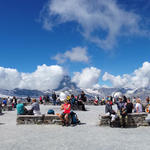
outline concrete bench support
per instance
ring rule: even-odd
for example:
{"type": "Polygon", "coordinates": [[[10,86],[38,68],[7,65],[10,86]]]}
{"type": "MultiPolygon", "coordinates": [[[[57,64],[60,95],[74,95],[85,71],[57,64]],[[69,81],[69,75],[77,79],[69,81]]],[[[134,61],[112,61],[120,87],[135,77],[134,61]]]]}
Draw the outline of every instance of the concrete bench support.
{"type": "MultiPolygon", "coordinates": [[[[148,126],[150,125],[148,121],[147,122],[146,117],[149,115],[146,113],[131,113],[127,115],[127,127],[133,127],[144,126],[148,126]]],[[[100,126],[110,126],[110,122],[111,118],[109,115],[100,115],[100,126]]],[[[117,120],[113,123],[115,127],[119,127],[118,124],[119,126],[120,119],[118,118],[119,119],[115,119],[117,120]]]]}

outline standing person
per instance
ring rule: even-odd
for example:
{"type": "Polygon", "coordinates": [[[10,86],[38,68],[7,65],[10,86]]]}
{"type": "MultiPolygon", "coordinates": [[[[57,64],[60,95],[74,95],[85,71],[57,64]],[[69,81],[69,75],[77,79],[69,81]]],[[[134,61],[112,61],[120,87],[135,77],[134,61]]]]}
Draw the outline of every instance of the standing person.
{"type": "Polygon", "coordinates": [[[35,98],[33,99],[32,100],[31,110],[32,110],[34,115],[41,115],[39,103],[37,102],[35,98]]]}
{"type": "Polygon", "coordinates": [[[17,104],[17,99],[14,95],[13,97],[13,101],[12,99],[13,103],[14,104],[12,104],[15,109],[17,104]]]}
{"type": "Polygon", "coordinates": [[[41,105],[42,104],[43,104],[42,96],[41,95],[39,99],[41,105]]]}
{"type": "Polygon", "coordinates": [[[87,99],[83,90],[80,95],[80,99],[84,102],[86,102],[87,99]]]}
{"type": "Polygon", "coordinates": [[[7,100],[8,102],[8,104],[12,104],[12,100],[9,96],[7,100]]]}
{"type": "Polygon", "coordinates": [[[50,101],[49,95],[47,93],[46,98],[46,102],[49,103],[50,101]]]}
{"type": "Polygon", "coordinates": [[[30,103],[31,101],[31,99],[29,95],[27,98],[27,102],[30,103]]]}
{"type": "Polygon", "coordinates": [[[85,103],[87,99],[85,95],[84,91],[82,91],[78,100],[77,103],[80,109],[80,105],[82,109],[84,111],[86,111],[85,107],[85,103]]]}
{"type": "Polygon", "coordinates": [[[118,115],[120,119],[120,126],[122,127],[126,127],[127,123],[127,111],[125,103],[122,98],[123,97],[119,97],[119,101],[117,102],[116,102],[118,109],[118,115]]]}
{"type": "Polygon", "coordinates": [[[97,96],[95,96],[94,103],[94,105],[98,105],[98,100],[97,96]]]}
{"type": "Polygon", "coordinates": [[[45,105],[46,103],[46,96],[43,96],[43,99],[45,105]]]}
{"type": "Polygon", "coordinates": [[[57,97],[55,93],[56,92],[53,92],[52,97],[53,101],[53,105],[56,105],[56,101],[57,97]]]}
{"type": "Polygon", "coordinates": [[[149,95],[146,99],[147,106],[149,104],[150,100],[149,95]]]}
{"type": "Polygon", "coordinates": [[[7,106],[7,99],[5,98],[3,98],[2,103],[3,108],[4,107],[7,106]]]}
{"type": "Polygon", "coordinates": [[[135,109],[136,113],[141,113],[143,111],[141,102],[140,98],[137,98],[136,101],[135,109]]]}
{"type": "Polygon", "coordinates": [[[82,109],[83,111],[86,111],[84,102],[80,99],[77,100],[77,104],[80,111],[82,109]],[[81,109],[80,108],[81,108],[81,109]]]}
{"type": "Polygon", "coordinates": [[[126,106],[127,110],[127,114],[130,113],[132,113],[132,111],[134,107],[133,108],[133,104],[130,99],[131,98],[127,98],[127,102],[126,106]]]}

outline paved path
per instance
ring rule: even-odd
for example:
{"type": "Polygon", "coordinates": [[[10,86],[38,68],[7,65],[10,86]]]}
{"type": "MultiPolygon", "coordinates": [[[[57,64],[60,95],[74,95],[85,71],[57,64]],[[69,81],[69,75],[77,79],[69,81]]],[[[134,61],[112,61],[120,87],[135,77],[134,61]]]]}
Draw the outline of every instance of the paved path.
{"type": "MultiPolygon", "coordinates": [[[[143,127],[127,129],[112,128],[106,127],[98,127],[98,115],[104,112],[104,106],[87,106],[88,111],[82,112],[84,111],[77,111],[80,121],[85,124],[72,127],[64,127],[57,125],[16,125],[16,111],[10,112],[5,112],[5,114],[0,117],[0,150],[135,150],[133,149],[140,150],[149,150],[150,132],[150,127],[143,127]]],[[[41,106],[42,113],[46,113],[48,109],[52,108],[57,112],[61,112],[59,107],[49,106],[41,106]]]]}

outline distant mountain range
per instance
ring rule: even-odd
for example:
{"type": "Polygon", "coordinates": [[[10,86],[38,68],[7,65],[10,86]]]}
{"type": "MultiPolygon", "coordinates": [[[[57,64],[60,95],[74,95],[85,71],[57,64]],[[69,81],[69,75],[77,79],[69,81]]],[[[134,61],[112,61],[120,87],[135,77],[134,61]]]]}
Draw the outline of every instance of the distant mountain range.
{"type": "MultiPolygon", "coordinates": [[[[76,84],[72,82],[70,77],[65,75],[59,86],[57,89],[49,90],[49,89],[45,91],[34,90],[24,89],[19,89],[17,88],[12,90],[0,89],[0,97],[11,96],[22,97],[26,97],[28,96],[33,97],[37,97],[45,95],[51,95],[54,90],[57,94],[58,94],[63,91],[63,92],[66,91],[70,94],[73,94],[78,95],[83,90],[79,88],[78,88],[76,84]]],[[[131,97],[135,96],[139,96],[140,98],[144,100],[147,96],[150,96],[150,89],[144,88],[135,89],[115,88],[100,88],[98,89],[84,89],[84,91],[89,98],[96,96],[103,97],[105,97],[109,95],[112,95],[117,92],[121,92],[124,95],[131,97]]]]}

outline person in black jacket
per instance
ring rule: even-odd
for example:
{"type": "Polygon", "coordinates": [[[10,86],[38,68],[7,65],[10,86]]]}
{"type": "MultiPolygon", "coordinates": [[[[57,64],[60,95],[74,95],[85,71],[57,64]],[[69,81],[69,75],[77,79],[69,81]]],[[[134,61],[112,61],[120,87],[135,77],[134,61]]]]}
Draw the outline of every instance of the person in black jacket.
{"type": "Polygon", "coordinates": [[[80,99],[84,102],[86,102],[87,99],[85,95],[84,91],[82,91],[80,97],[80,99]]]}
{"type": "Polygon", "coordinates": [[[130,113],[132,113],[132,111],[134,107],[133,108],[133,104],[130,99],[131,98],[127,98],[127,105],[126,103],[127,114],[130,113]]]}
{"type": "Polygon", "coordinates": [[[55,93],[56,92],[53,92],[52,97],[53,101],[53,105],[56,105],[56,101],[57,97],[55,93]]]}

